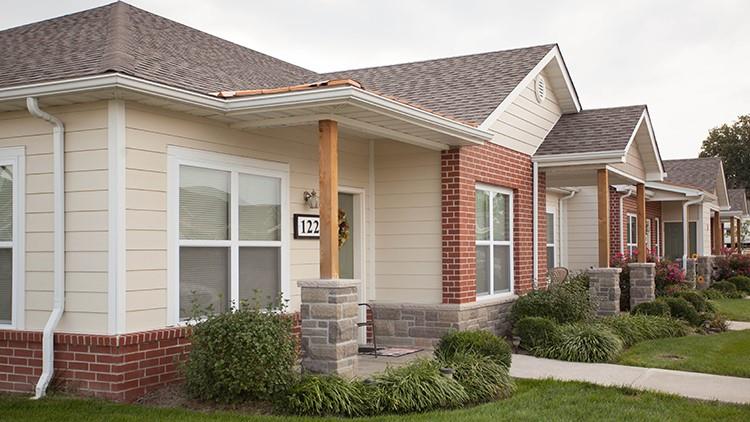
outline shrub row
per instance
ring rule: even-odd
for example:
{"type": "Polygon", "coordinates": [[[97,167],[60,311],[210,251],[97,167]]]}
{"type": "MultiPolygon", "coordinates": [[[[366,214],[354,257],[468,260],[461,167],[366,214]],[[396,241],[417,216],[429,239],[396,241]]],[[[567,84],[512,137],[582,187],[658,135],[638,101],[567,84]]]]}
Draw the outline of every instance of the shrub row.
{"type": "Polygon", "coordinates": [[[515,323],[526,317],[543,317],[559,323],[569,323],[590,320],[593,316],[595,305],[591,299],[588,289],[588,279],[584,276],[580,276],[569,282],[551,286],[545,290],[539,290],[531,292],[519,298],[514,304],[511,310],[511,321],[515,323]]]}
{"type": "Polygon", "coordinates": [[[700,293],[691,290],[674,292],[672,296],[666,296],[658,297],[655,301],[639,304],[630,312],[634,315],[646,315],[676,318],[686,322],[692,326],[698,328],[711,331],[716,331],[725,325],[722,318],[718,313],[714,305],[708,300],[716,297],[718,290],[709,289],[700,293]]]}

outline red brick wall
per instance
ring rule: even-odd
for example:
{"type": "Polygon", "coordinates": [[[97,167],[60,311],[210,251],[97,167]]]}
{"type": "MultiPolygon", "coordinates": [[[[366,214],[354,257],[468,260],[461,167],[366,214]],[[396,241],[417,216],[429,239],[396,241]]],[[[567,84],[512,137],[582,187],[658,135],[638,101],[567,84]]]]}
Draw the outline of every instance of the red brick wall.
{"type": "MultiPolygon", "coordinates": [[[[622,221],[620,221],[619,204],[619,198],[625,195],[617,192],[614,187],[610,187],[610,242],[611,252],[613,255],[620,252],[621,243],[624,251],[627,243],[627,222],[628,214],[637,214],[637,203],[634,195],[623,199],[623,210],[622,221]],[[621,229],[623,232],[622,237],[620,233],[621,229]]],[[[653,252],[656,242],[656,230],[661,228],[656,225],[655,218],[661,219],[661,202],[656,202],[646,201],[646,218],[651,220],[651,238],[649,241],[649,249],[653,252]]]]}
{"type": "MultiPolygon", "coordinates": [[[[55,371],[50,388],[64,389],[73,393],[127,402],[135,400],[153,389],[179,379],[178,363],[185,358],[189,349],[188,328],[180,327],[116,336],[59,333],[55,335],[55,371]]],[[[42,369],[42,336],[40,332],[2,330],[0,334],[0,391],[33,393],[42,369]]]]}
{"type": "MultiPolygon", "coordinates": [[[[444,151],[442,155],[442,229],[443,303],[463,303],[476,301],[475,237],[475,189],[477,182],[513,190],[514,281],[516,292],[522,293],[530,290],[532,286],[532,238],[532,168],[531,157],[498,145],[488,143],[482,146],[466,147],[444,151]]],[[[539,197],[539,284],[544,285],[546,262],[545,244],[546,223],[545,182],[544,174],[540,172],[539,197]]]]}

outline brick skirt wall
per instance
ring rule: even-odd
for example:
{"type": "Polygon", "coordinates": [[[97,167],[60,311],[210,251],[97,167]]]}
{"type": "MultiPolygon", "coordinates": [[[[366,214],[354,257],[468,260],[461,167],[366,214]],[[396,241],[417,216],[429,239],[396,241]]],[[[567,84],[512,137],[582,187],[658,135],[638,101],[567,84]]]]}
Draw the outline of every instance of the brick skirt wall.
{"type": "MultiPolygon", "coordinates": [[[[189,349],[189,328],[178,327],[116,336],[55,333],[55,371],[50,388],[64,390],[76,394],[99,397],[112,400],[130,402],[158,387],[179,380],[179,365],[187,356],[189,349]]],[[[0,335],[0,391],[22,392],[32,394],[42,370],[42,332],[1,330],[0,335]]]]}

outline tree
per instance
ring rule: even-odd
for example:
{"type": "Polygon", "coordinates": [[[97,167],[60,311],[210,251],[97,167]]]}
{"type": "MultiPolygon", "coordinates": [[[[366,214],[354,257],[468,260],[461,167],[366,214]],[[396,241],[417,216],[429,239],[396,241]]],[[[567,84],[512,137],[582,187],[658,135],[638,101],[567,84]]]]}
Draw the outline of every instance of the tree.
{"type": "Polygon", "coordinates": [[[701,157],[720,157],[723,162],[724,169],[728,184],[728,188],[750,188],[750,114],[743,116],[739,116],[737,121],[729,125],[725,124],[710,130],[708,136],[702,143],[701,157]]]}

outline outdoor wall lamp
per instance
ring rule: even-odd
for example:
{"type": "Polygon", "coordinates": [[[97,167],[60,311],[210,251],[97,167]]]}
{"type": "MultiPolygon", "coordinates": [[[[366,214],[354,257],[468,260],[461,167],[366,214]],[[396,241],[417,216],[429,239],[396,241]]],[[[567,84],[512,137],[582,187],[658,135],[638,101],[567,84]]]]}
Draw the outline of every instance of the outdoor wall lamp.
{"type": "Polygon", "coordinates": [[[308,207],[308,208],[313,209],[318,209],[319,207],[319,198],[317,193],[314,189],[310,192],[306,191],[303,194],[304,200],[308,207]]]}

